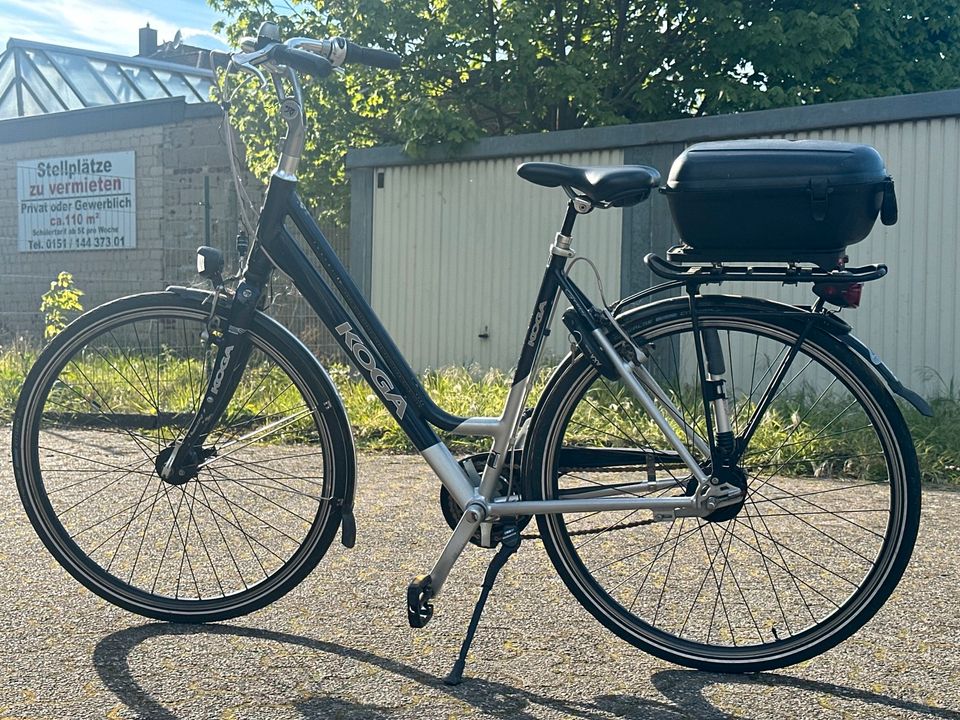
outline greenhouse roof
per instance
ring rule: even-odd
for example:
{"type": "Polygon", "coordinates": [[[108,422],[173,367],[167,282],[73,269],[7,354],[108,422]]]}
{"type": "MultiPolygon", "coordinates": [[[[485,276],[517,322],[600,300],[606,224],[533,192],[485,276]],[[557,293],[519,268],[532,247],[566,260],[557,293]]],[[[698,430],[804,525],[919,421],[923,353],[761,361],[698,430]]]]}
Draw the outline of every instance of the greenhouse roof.
{"type": "Polygon", "coordinates": [[[5,52],[0,57],[0,120],[53,113],[98,106],[114,105],[170,97],[184,97],[187,103],[209,102],[213,75],[212,71],[159,60],[115,55],[10,38],[5,52]]]}

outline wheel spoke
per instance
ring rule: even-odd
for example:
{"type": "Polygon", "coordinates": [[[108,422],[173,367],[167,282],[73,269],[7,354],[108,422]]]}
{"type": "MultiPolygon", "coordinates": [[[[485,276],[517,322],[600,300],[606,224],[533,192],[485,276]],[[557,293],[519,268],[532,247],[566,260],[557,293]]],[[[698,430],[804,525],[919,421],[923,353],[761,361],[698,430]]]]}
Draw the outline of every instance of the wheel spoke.
{"type": "MultiPolygon", "coordinates": [[[[832,620],[841,612],[865,617],[876,610],[870,599],[891,592],[894,577],[880,590],[870,585],[875,577],[892,577],[893,509],[906,503],[899,472],[913,472],[899,446],[906,434],[899,416],[884,417],[891,404],[869,369],[840,342],[825,335],[807,315],[808,330],[799,331],[804,321],[758,317],[702,310],[701,329],[716,331],[724,357],[724,391],[735,437],[750,444],[737,448],[733,463],[713,470],[705,459],[704,471],[745,490],[738,504],[722,506],[700,518],[678,518],[643,524],[628,522],[637,511],[593,510],[551,517],[543,537],[559,572],[591,611],[624,638],[680,663],[721,671],[736,667],[780,668],[806,648],[824,649],[839,641],[832,620]],[[882,575],[871,570],[886,562],[882,575]]],[[[660,498],[688,494],[694,488],[649,418],[641,417],[621,384],[602,377],[584,359],[559,374],[542,401],[545,429],[534,428],[525,452],[550,459],[592,444],[643,453],[630,467],[582,469],[542,479],[543,497],[572,497],[591,488],[629,488],[621,493],[660,498]],[[644,491],[636,485],[653,480],[672,480],[677,487],[644,491]]],[[[688,449],[698,457],[692,438],[683,429],[701,429],[705,416],[691,322],[687,310],[666,310],[638,316],[635,340],[645,351],[649,368],[682,417],[667,417],[688,449]]],[[[729,299],[717,307],[735,306],[729,299]]]]}
{"type": "Polygon", "coordinates": [[[70,327],[70,350],[40,361],[56,364],[42,374],[45,379],[28,414],[34,419],[18,441],[35,466],[18,477],[39,509],[37,527],[61,562],[89,578],[103,597],[153,617],[194,620],[236,617],[287,591],[323,553],[332,538],[336,513],[325,510],[342,483],[328,457],[345,447],[346,427],[313,400],[333,395],[310,355],[275,329],[250,328],[252,349],[239,387],[202,447],[192,449],[176,485],[159,478],[156,468],[162,453],[183,437],[197,410],[209,372],[210,347],[200,344],[210,308],[182,299],[164,302],[139,296],[113,304],[114,316],[98,310],[70,327]]]}

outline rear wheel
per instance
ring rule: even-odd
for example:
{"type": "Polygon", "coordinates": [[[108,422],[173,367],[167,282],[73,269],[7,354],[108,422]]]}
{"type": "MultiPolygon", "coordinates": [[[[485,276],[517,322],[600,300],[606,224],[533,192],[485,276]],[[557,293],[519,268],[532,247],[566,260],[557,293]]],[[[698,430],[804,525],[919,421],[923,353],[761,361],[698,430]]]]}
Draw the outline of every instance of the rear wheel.
{"type": "MultiPolygon", "coordinates": [[[[823,652],[859,629],[887,599],[904,571],[917,533],[920,506],[919,473],[912,441],[896,404],[871,369],[836,338],[815,329],[801,342],[801,323],[769,304],[719,297],[697,304],[703,329],[719,338],[726,363],[726,389],[734,435],[740,440],[752,422],[757,427],[737,467],[726,471],[725,481],[747,488],[743,505],[717,511],[708,517],[652,522],[650,511],[614,511],[537,516],[546,550],[568,588],[599,621],[636,647],[681,665],[723,672],[750,672],[786,666],[823,652]],[[766,410],[758,413],[759,402],[782,366],[786,371],[766,410]]],[[[536,464],[528,468],[528,490],[533,498],[552,499],[590,494],[689,495],[695,486],[691,474],[623,385],[600,376],[584,357],[574,357],[558,370],[541,403],[526,453],[536,464]],[[633,449],[633,453],[609,453],[610,463],[597,462],[603,452],[582,448],[633,449]],[[643,482],[671,480],[669,489],[644,490],[643,482]],[[576,467],[577,458],[590,457],[592,466],[576,467]]],[[[675,426],[706,470],[710,461],[691,439],[706,435],[700,381],[687,300],[663,302],[634,314],[626,328],[649,357],[646,365],[684,417],[675,426]]]]}
{"type": "Polygon", "coordinates": [[[176,483],[161,479],[159,471],[172,446],[186,431],[205,388],[217,347],[200,342],[210,307],[170,292],[129,297],[97,308],[69,326],[43,352],[27,378],[18,404],[13,440],[15,474],[23,504],[37,532],[58,561],[85,586],[114,604],[149,617],[189,623],[236,617],[268,604],[296,585],[319,562],[335,534],[340,518],[338,502],[353,488],[353,452],[346,421],[328,378],[305,348],[274,323],[260,316],[249,331],[254,349],[234,398],[202,448],[195,450],[191,471],[176,483]]]}

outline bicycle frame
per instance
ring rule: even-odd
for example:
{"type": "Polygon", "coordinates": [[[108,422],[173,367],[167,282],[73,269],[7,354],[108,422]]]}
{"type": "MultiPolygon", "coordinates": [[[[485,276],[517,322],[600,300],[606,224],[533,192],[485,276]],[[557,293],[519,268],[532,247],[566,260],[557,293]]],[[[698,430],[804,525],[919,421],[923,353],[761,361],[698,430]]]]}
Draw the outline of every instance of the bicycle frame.
{"type": "MultiPolygon", "coordinates": [[[[270,181],[258,228],[234,300],[200,410],[167,463],[165,472],[176,473],[180,447],[199,447],[226,406],[240,381],[250,349],[244,336],[274,267],[288,276],[465,513],[433,573],[435,593],[478,525],[495,519],[545,513],[588,512],[603,510],[651,510],[657,519],[704,514],[716,507],[720,492],[668,422],[654,398],[658,399],[667,414],[682,420],[654,379],[641,366],[623,359],[594,319],[600,312],[563,271],[569,258],[572,230],[577,213],[573,203],[569,204],[564,224],[553,245],[530,318],[511,387],[501,417],[457,417],[438,407],[428,394],[295,192],[296,181],[276,172],[270,181]],[[566,296],[579,320],[626,386],[634,393],[700,486],[696,494],[650,498],[636,493],[676,486],[675,480],[627,484],[596,492],[549,500],[529,501],[493,496],[519,426],[532,375],[561,291],[566,296]],[[489,437],[493,440],[479,484],[475,485],[433,428],[464,435],[489,437]],[[288,218],[293,222],[333,285],[332,289],[298,245],[284,224],[288,218]]],[[[624,450],[583,449],[580,453],[624,454],[624,450]]],[[[642,352],[633,347],[636,362],[643,362],[642,352]]],[[[700,439],[698,446],[709,457],[709,448],[700,439]]]]}
{"type": "MultiPolygon", "coordinates": [[[[247,265],[244,282],[261,286],[273,265],[288,275],[315,312],[461,507],[480,498],[489,502],[518,427],[536,363],[561,290],[576,311],[592,325],[588,315],[593,305],[563,271],[571,252],[554,247],[535,301],[509,393],[501,417],[461,417],[449,414],[434,403],[295,192],[295,182],[274,175],[268,189],[257,237],[247,265]],[[479,487],[474,487],[433,428],[437,428],[458,434],[491,437],[493,442],[479,487]],[[284,226],[284,219],[290,218],[345,302],[339,300],[284,226]]],[[[667,509],[692,504],[692,498],[644,499],[631,497],[533,502],[501,501],[488,509],[495,516],[621,508],[667,509]]],[[[560,237],[569,239],[576,213],[569,209],[560,237]]],[[[695,475],[704,473],[692,456],[685,459],[695,475]]],[[[653,417],[663,417],[650,400],[653,417]]],[[[638,380],[631,374],[626,380],[639,386],[638,380]]],[[[687,451],[682,442],[676,438],[675,446],[687,451]]],[[[662,425],[673,434],[665,420],[662,425]]],[[[610,352],[619,359],[611,345],[610,352]]]]}
{"type": "MultiPolygon", "coordinates": [[[[480,524],[494,519],[554,513],[612,510],[650,510],[659,521],[682,516],[704,516],[716,508],[739,500],[740,490],[714,483],[663,414],[676,421],[702,455],[716,466],[711,419],[707,414],[709,444],[687,425],[666,394],[642,365],[645,355],[624,335],[612,343],[602,325],[604,316],[563,271],[570,257],[573,226],[579,212],[588,212],[572,194],[561,230],[554,240],[522,344],[513,380],[501,417],[457,417],[438,407],[428,394],[296,193],[296,172],[305,141],[302,96],[295,71],[285,72],[294,94],[287,97],[278,75],[272,76],[288,131],[266,194],[256,234],[247,258],[200,408],[180,442],[175,445],[161,473],[165,480],[184,474],[190,453],[180,449],[200,447],[226,408],[242,376],[251,345],[245,336],[274,267],[288,276],[464,512],[431,576],[437,593],[454,562],[480,524]],[[694,494],[652,498],[637,494],[676,486],[676,481],[654,480],[544,501],[527,501],[495,496],[502,471],[518,432],[533,373],[561,291],[573,307],[580,347],[614,372],[639,401],[698,484],[694,494]],[[491,437],[492,443],[479,484],[475,485],[433,428],[462,435],[491,437]],[[334,286],[327,283],[284,226],[289,217],[334,286]],[[625,341],[625,358],[614,346],[625,341]]],[[[580,455],[601,454],[621,458],[625,450],[585,449],[574,451],[580,455]]],[[[645,463],[650,451],[638,449],[636,461],[645,463]]]]}

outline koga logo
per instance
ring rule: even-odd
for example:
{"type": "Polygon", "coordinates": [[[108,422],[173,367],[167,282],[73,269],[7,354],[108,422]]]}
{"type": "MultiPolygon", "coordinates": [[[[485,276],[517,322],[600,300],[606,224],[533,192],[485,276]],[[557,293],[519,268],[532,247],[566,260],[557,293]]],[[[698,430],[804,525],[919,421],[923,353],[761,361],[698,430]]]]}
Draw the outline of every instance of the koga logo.
{"type": "Polygon", "coordinates": [[[528,347],[534,347],[535,344],[540,332],[541,326],[544,318],[545,308],[548,302],[544,301],[538,306],[538,310],[535,316],[533,326],[531,330],[528,342],[528,347]]]}
{"type": "Polygon", "coordinates": [[[352,332],[352,326],[347,321],[335,327],[336,332],[344,337],[345,343],[359,365],[368,371],[372,383],[381,393],[385,400],[392,402],[395,406],[398,419],[403,417],[407,404],[402,397],[392,392],[394,385],[385,373],[377,367],[373,356],[357,335],[352,332]]]}
{"type": "Polygon", "coordinates": [[[231,353],[234,346],[230,345],[225,348],[223,358],[215,375],[211,387],[210,394],[215,396],[218,392],[224,377],[225,371],[229,362],[231,353]]]}

